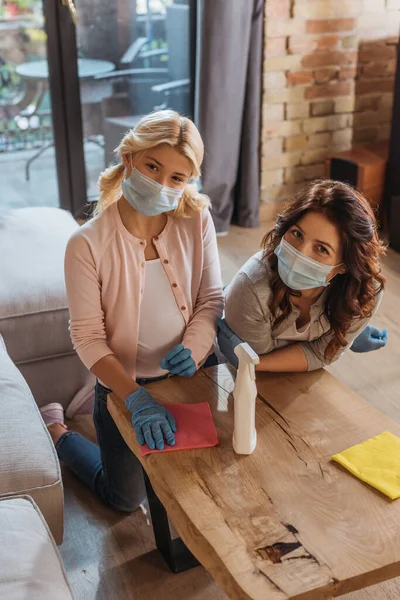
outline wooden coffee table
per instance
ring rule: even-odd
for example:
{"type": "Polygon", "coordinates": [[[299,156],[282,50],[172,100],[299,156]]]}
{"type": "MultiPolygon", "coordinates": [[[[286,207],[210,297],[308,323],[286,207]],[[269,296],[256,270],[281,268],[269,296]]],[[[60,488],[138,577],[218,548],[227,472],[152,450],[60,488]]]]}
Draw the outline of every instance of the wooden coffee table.
{"type": "Polygon", "coordinates": [[[157,544],[172,567],[193,565],[195,561],[184,544],[210,573],[232,599],[249,600],[314,600],[338,596],[400,575],[400,501],[392,501],[351,475],[330,459],[332,455],[384,431],[400,436],[400,426],[370,406],[326,371],[300,374],[262,374],[257,377],[258,397],[256,410],[257,448],[251,456],[237,456],[232,449],[233,415],[233,375],[226,365],[200,371],[192,378],[172,378],[147,386],[155,398],[164,403],[192,403],[206,401],[210,404],[220,441],[218,448],[154,454],[142,458],[130,420],[130,413],[114,394],[108,397],[108,407],[126,442],[141,462],[146,474],[157,544]],[[168,537],[166,511],[183,541],[172,542],[168,537]]]}

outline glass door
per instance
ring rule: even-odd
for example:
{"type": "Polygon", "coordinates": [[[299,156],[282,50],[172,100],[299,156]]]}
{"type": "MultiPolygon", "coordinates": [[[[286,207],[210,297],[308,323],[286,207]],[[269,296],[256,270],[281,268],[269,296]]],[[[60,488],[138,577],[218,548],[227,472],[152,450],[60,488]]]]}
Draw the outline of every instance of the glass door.
{"type": "Polygon", "coordinates": [[[78,17],[76,29],[79,83],[83,133],[83,141],[87,199],[92,202],[98,198],[97,183],[100,172],[114,160],[114,150],[126,131],[137,123],[141,116],[155,109],[169,107],[187,115],[193,115],[193,85],[196,6],[194,0],[115,0],[97,0],[94,7],[93,0],[74,0],[78,17]]]}
{"type": "Polygon", "coordinates": [[[194,78],[196,30],[196,0],[96,0],[41,0],[0,0],[0,176],[3,186],[0,201],[0,211],[34,205],[57,206],[70,210],[75,217],[81,217],[90,212],[87,203],[98,199],[97,180],[102,170],[114,160],[114,150],[126,130],[134,126],[142,115],[156,109],[169,107],[190,116],[194,113],[194,78]]]}
{"type": "Polygon", "coordinates": [[[49,83],[47,56],[47,41],[42,0],[0,0],[0,178],[2,185],[2,191],[0,199],[0,214],[9,209],[40,205],[49,206],[60,206],[58,187],[54,141],[54,132],[49,83]]]}

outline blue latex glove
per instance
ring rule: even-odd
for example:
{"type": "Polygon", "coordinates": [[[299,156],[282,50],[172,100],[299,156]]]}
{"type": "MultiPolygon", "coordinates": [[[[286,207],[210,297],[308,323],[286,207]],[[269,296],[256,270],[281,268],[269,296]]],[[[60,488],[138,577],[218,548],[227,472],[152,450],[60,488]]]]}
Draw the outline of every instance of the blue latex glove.
{"type": "Polygon", "coordinates": [[[164,358],[160,362],[161,368],[167,370],[174,375],[190,377],[196,373],[196,365],[191,355],[191,350],[187,348],[186,350],[183,345],[179,344],[172,348],[164,358]]]}
{"type": "Polygon", "coordinates": [[[218,319],[218,329],[217,336],[219,347],[222,353],[227,359],[230,364],[236,368],[238,368],[238,359],[234,351],[237,345],[243,343],[243,340],[240,338],[233,332],[224,319],[218,319]]]}
{"type": "Polygon", "coordinates": [[[125,404],[132,414],[132,424],[135,431],[138,443],[143,446],[145,441],[151,450],[157,449],[164,450],[164,437],[167,442],[171,446],[175,445],[175,438],[176,426],[175,419],[167,409],[157,403],[150,393],[145,388],[141,387],[126,397],[125,404]]]}
{"type": "Polygon", "coordinates": [[[387,342],[388,338],[388,333],[386,329],[382,330],[382,331],[372,325],[368,325],[358,336],[354,341],[350,349],[354,352],[360,353],[367,352],[379,349],[385,346],[387,342]]]}

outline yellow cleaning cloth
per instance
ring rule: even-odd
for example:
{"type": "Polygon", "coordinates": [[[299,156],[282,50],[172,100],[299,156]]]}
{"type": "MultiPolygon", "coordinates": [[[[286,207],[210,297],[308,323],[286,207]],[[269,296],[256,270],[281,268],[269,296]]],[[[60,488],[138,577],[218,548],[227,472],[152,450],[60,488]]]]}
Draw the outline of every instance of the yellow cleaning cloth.
{"type": "Polygon", "coordinates": [[[360,444],[354,446],[340,453],[333,456],[332,459],[340,464],[361,480],[374,487],[392,499],[396,499],[400,497],[400,439],[389,432],[385,432],[360,444]]]}

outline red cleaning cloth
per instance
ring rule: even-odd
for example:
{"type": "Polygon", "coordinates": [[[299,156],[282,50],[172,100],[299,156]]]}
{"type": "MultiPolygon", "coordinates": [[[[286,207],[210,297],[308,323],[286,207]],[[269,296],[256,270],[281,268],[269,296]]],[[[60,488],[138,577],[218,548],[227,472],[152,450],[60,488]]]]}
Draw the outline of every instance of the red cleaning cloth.
{"type": "Polygon", "coordinates": [[[207,402],[193,404],[174,404],[165,406],[175,418],[177,427],[177,431],[175,434],[176,445],[170,447],[166,442],[164,450],[150,450],[147,445],[141,446],[141,455],[145,457],[149,453],[178,451],[182,450],[211,447],[218,445],[219,441],[210,408],[207,402]]]}

